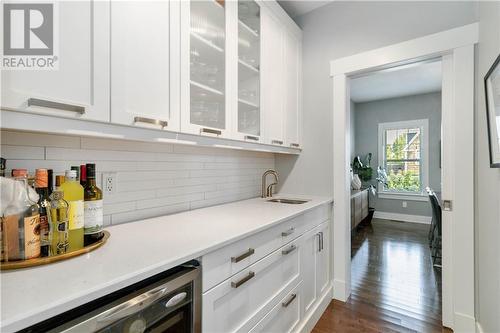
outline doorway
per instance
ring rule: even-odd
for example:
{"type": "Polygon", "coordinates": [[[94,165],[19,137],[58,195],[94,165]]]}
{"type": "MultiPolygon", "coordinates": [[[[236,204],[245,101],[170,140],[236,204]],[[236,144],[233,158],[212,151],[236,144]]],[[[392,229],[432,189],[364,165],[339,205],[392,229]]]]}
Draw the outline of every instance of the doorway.
{"type": "Polygon", "coordinates": [[[384,328],[396,330],[414,330],[426,332],[441,332],[441,216],[439,203],[431,206],[430,195],[441,193],[441,109],[442,63],[439,58],[381,70],[351,77],[350,84],[351,210],[351,296],[348,301],[349,305],[362,307],[370,304],[372,312],[380,317],[372,324],[384,328]]]}
{"type": "Polygon", "coordinates": [[[350,196],[350,143],[349,136],[350,114],[350,81],[352,77],[370,72],[438,58],[442,63],[442,149],[441,153],[442,175],[442,202],[443,206],[442,223],[442,324],[457,331],[469,332],[475,330],[474,303],[473,212],[474,214],[473,161],[474,70],[474,45],[478,39],[478,24],[473,24],[375,50],[336,60],[331,62],[331,74],[333,78],[334,160],[334,227],[333,298],[344,302],[351,296],[351,266],[350,253],[351,249],[350,220],[351,213],[350,196]]]}

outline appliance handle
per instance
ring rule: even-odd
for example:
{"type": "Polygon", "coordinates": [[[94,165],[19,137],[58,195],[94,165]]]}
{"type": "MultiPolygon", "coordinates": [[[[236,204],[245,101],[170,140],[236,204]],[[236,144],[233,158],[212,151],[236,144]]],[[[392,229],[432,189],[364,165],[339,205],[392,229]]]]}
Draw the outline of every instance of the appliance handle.
{"type": "Polygon", "coordinates": [[[153,289],[141,294],[110,309],[100,314],[95,318],[98,330],[112,323],[136,313],[146,308],[159,299],[171,292],[187,284],[195,279],[199,273],[199,269],[195,269],[191,271],[165,283],[153,289]]]}

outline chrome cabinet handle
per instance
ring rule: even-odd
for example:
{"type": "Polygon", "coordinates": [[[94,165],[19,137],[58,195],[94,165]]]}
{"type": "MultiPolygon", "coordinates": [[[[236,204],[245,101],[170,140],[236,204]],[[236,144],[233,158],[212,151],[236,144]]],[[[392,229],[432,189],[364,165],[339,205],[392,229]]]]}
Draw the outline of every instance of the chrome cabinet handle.
{"type": "Polygon", "coordinates": [[[259,141],[259,137],[255,136],[247,135],[245,136],[245,140],[259,141]]]}
{"type": "Polygon", "coordinates": [[[62,103],[48,100],[33,98],[29,98],[27,102],[28,107],[31,106],[35,106],[49,108],[57,109],[66,111],[75,112],[81,114],[85,114],[85,107],[77,105],[62,103]]]}
{"type": "Polygon", "coordinates": [[[324,249],[323,232],[319,232],[320,244],[320,252],[324,249]]]}
{"type": "Polygon", "coordinates": [[[134,123],[144,123],[161,126],[162,129],[168,126],[168,122],[166,121],[150,118],[136,116],[135,118],[134,116],[134,123]]]}
{"type": "Polygon", "coordinates": [[[284,250],[282,250],[282,255],[287,255],[291,253],[297,249],[298,248],[294,245],[291,245],[288,249],[284,250]]]}
{"type": "Polygon", "coordinates": [[[290,146],[293,147],[297,148],[300,147],[300,144],[296,143],[290,143],[290,146]]]}
{"type": "Polygon", "coordinates": [[[277,144],[282,145],[283,143],[283,141],[281,140],[272,140],[272,144],[277,144]]]}
{"type": "Polygon", "coordinates": [[[321,252],[321,236],[319,232],[316,234],[318,241],[318,252],[321,252]]]}
{"type": "Polygon", "coordinates": [[[237,288],[239,287],[251,279],[255,276],[255,273],[251,271],[250,271],[247,276],[236,282],[231,281],[231,287],[233,288],[237,288]]]}
{"type": "Polygon", "coordinates": [[[254,254],[255,252],[256,251],[252,248],[249,248],[248,251],[240,255],[235,257],[231,257],[231,261],[235,263],[237,263],[246,258],[254,254]]]}
{"type": "Polygon", "coordinates": [[[282,303],[282,306],[286,308],[287,307],[296,299],[297,295],[295,294],[291,294],[290,298],[286,301],[282,303]]]}
{"type": "Polygon", "coordinates": [[[200,134],[203,133],[205,133],[214,134],[218,136],[222,134],[222,132],[223,131],[214,129],[206,128],[201,128],[200,130],[200,134]]]}
{"type": "Polygon", "coordinates": [[[295,228],[293,227],[288,230],[281,233],[282,238],[283,237],[286,237],[294,233],[295,232],[295,228]]]}

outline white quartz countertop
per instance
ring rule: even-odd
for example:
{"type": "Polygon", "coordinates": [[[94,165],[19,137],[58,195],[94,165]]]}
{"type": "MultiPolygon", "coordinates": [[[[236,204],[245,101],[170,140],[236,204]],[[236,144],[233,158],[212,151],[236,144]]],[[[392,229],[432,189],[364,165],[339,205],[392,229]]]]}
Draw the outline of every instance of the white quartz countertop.
{"type": "MultiPolygon", "coordinates": [[[[331,198],[307,196],[311,201],[298,205],[267,202],[263,199],[257,198],[155,218],[114,226],[106,228],[112,235],[104,246],[90,253],[68,260],[48,265],[13,271],[1,272],[1,332],[10,332],[22,329],[81,305],[200,256],[233,242],[270,227],[320,205],[331,203],[331,198]]],[[[301,196],[281,195],[290,198],[301,198],[301,196]]]]}

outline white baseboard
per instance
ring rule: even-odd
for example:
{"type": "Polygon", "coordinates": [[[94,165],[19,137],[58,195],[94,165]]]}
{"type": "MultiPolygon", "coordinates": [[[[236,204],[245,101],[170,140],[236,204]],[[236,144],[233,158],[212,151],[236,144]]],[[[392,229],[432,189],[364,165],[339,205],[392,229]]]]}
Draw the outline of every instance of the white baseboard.
{"type": "Polygon", "coordinates": [[[310,312],[309,316],[303,320],[303,324],[295,331],[303,333],[307,333],[311,332],[332,300],[331,296],[332,288],[331,284],[324,293],[320,300],[315,307],[310,312]]]}
{"type": "Polygon", "coordinates": [[[478,324],[473,316],[468,315],[456,312],[455,313],[454,315],[453,332],[458,333],[470,333],[475,332],[478,326],[476,325],[478,324]]]}
{"type": "Polygon", "coordinates": [[[347,289],[351,286],[347,286],[345,281],[336,279],[334,279],[333,282],[333,299],[340,300],[338,301],[346,302],[348,298],[350,295],[350,290],[347,289]]]}
{"type": "Polygon", "coordinates": [[[427,224],[431,224],[432,217],[428,216],[412,215],[387,212],[375,211],[374,216],[374,218],[398,221],[416,223],[427,224]]]}

